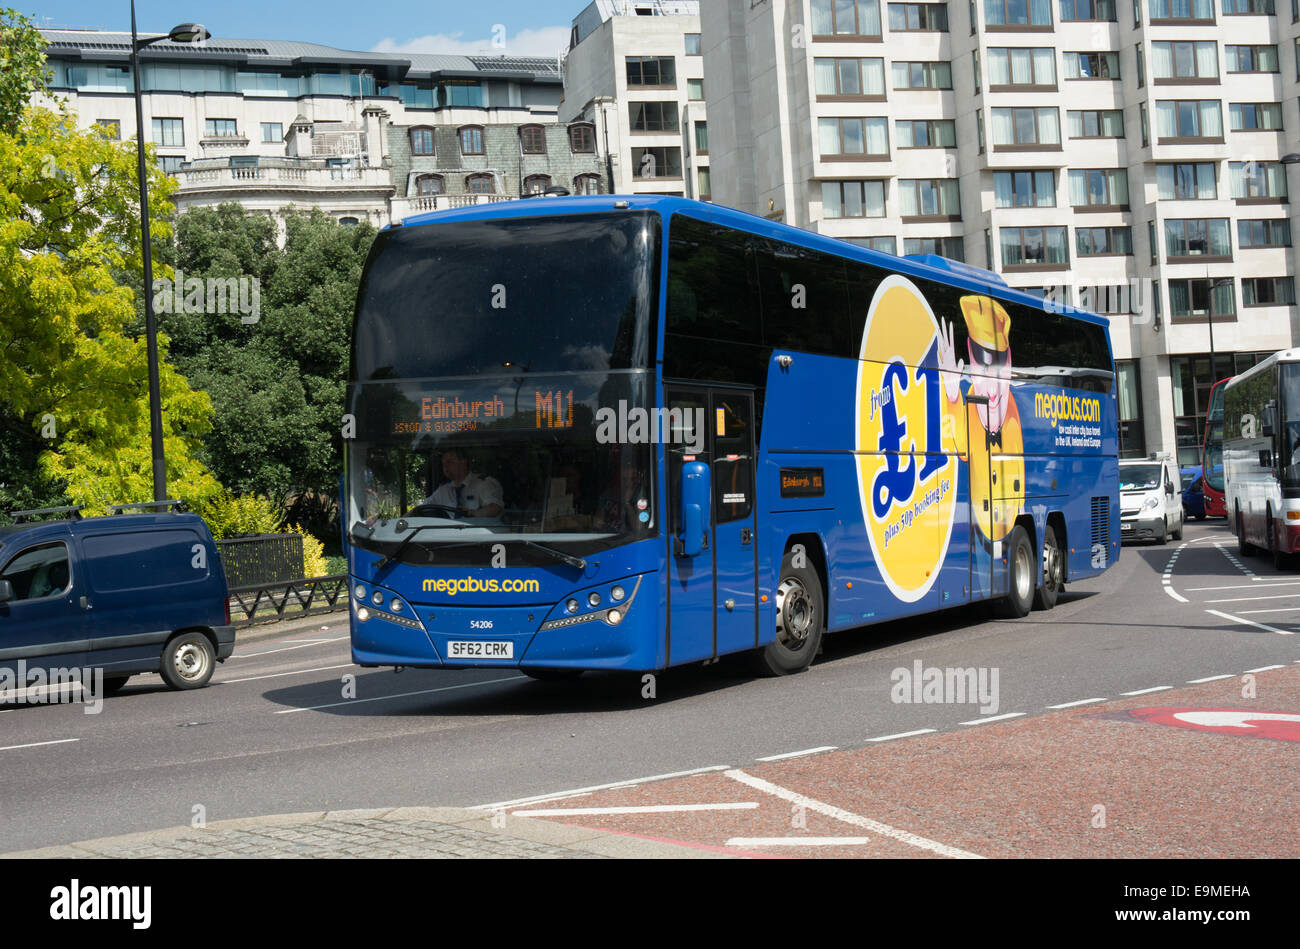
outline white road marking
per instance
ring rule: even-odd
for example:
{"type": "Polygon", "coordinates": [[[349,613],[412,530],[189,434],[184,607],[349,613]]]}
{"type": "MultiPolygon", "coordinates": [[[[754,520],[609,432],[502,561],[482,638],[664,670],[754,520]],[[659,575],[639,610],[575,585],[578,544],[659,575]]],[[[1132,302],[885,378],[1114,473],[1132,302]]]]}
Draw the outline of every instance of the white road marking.
{"type": "Polygon", "coordinates": [[[323,671],[352,667],[354,664],[349,662],[343,664],[271,674],[222,680],[213,684],[219,685],[230,684],[274,678],[323,671]]]}
{"type": "Polygon", "coordinates": [[[282,715],[342,706],[347,706],[391,699],[430,694],[504,682],[527,679],[521,675],[497,679],[480,681],[439,688],[365,698],[359,698],[317,706],[278,710],[274,714],[282,715]]]}
{"type": "Polygon", "coordinates": [[[622,806],[579,808],[562,808],[519,810],[512,811],[512,816],[525,816],[542,817],[580,815],[607,815],[715,811],[753,809],[759,808],[758,802],[736,802],[730,803],[659,805],[622,806]]]}
{"type": "Polygon", "coordinates": [[[1193,588],[1188,588],[1188,592],[1198,592],[1239,589],[1261,589],[1271,587],[1300,586],[1300,581],[1275,582],[1265,582],[1254,584],[1239,584],[1216,586],[1193,588]]]}
{"type": "Polygon", "coordinates": [[[726,846],[744,847],[791,846],[859,846],[871,842],[869,837],[756,837],[736,837],[726,840],[726,846]]]}
{"type": "Polygon", "coordinates": [[[881,742],[915,736],[923,734],[933,733],[937,729],[929,728],[925,728],[907,732],[871,738],[867,741],[874,742],[881,742]]]}
{"type": "Polygon", "coordinates": [[[0,747],[0,751],[14,750],[51,745],[75,742],[82,740],[78,738],[70,738],[68,739],[54,740],[30,743],[10,746],[0,747]]]}
{"type": "Polygon", "coordinates": [[[1174,717],[1191,724],[1213,727],[1257,728],[1250,721],[1278,721],[1294,723],[1300,723],[1300,714],[1287,713],[1254,712],[1243,710],[1195,710],[1176,713],[1174,717]]]}
{"type": "Polygon", "coordinates": [[[815,748],[775,755],[757,758],[756,760],[765,762],[781,760],[793,758],[836,750],[838,746],[821,746],[815,748]]]}
{"type": "Polygon", "coordinates": [[[589,794],[597,791],[628,788],[668,779],[729,770],[729,764],[720,766],[709,766],[683,771],[638,778],[541,795],[536,795],[519,799],[472,806],[470,810],[487,810],[508,809],[525,805],[536,804],[589,794]]]}
{"type": "Polygon", "coordinates": [[[1230,674],[1220,674],[1206,677],[1194,680],[1187,680],[1189,684],[1199,684],[1233,678],[1234,676],[1230,674]]]}
{"type": "Polygon", "coordinates": [[[1160,686],[1120,693],[1125,696],[1138,696],[1171,689],[1174,687],[1168,686],[1160,686]]]}
{"type": "Polygon", "coordinates": [[[254,658],[297,649],[305,648],[309,646],[324,643],[330,643],[339,641],[349,638],[345,636],[330,639],[320,640],[315,640],[292,646],[252,653],[243,653],[231,656],[230,659],[245,659],[254,658]]]}
{"type": "Polygon", "coordinates": [[[978,855],[910,833],[826,803],[819,801],[753,776],[739,769],[725,771],[727,777],[805,808],[927,851],[954,858],[983,859],[978,855]]]}
{"type": "Polygon", "coordinates": [[[1300,612],[1296,607],[1288,607],[1284,608],[1275,608],[1255,610],[1238,610],[1243,615],[1248,615],[1274,613],[1284,612],[1285,613],[1293,613],[1300,612]]]}
{"type": "Polygon", "coordinates": [[[1293,635],[1292,631],[1281,630],[1267,625],[1215,610],[1206,610],[1206,612],[1235,622],[1256,627],[1264,630],[1282,635],[1293,635]]]}
{"type": "Polygon", "coordinates": [[[1292,593],[1287,594],[1252,597],[1241,597],[1212,599],[1203,601],[1207,603],[1221,603],[1262,601],[1276,599],[1290,599],[1296,596],[1292,593]]]}
{"type": "Polygon", "coordinates": [[[1215,546],[1225,557],[1245,575],[1253,579],[1256,578],[1256,574],[1242,563],[1238,558],[1224,547],[1222,542],[1217,542],[1215,546]]]}
{"type": "Polygon", "coordinates": [[[1098,697],[1094,698],[1084,699],[1059,704],[1046,706],[1050,709],[1063,709],[1082,705],[1108,701],[1108,699],[1103,697],[1098,697]]]}
{"type": "Polygon", "coordinates": [[[1166,584],[1163,587],[1164,591],[1177,601],[1183,603],[1190,602],[1185,598],[1176,593],[1170,585],[1166,584]]]}
{"type": "Polygon", "coordinates": [[[1265,671],[1269,671],[1286,667],[1282,664],[1276,664],[1249,670],[1246,670],[1246,674],[1257,673],[1265,671]]]}
{"type": "Polygon", "coordinates": [[[962,725],[980,725],[1000,721],[1025,715],[1027,713],[1021,712],[1012,712],[994,716],[958,723],[962,725]]]}

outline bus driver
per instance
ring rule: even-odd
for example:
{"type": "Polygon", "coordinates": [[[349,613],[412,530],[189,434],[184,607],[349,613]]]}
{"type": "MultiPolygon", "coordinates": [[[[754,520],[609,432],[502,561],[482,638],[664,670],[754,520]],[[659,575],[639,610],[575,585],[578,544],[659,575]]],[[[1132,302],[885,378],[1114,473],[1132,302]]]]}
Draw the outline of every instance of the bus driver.
{"type": "Polygon", "coordinates": [[[499,516],[503,509],[501,485],[496,479],[471,472],[468,460],[462,449],[449,448],[442,453],[442,470],[448,480],[434,491],[423,503],[437,505],[455,510],[459,516],[471,518],[494,518],[499,516]]]}

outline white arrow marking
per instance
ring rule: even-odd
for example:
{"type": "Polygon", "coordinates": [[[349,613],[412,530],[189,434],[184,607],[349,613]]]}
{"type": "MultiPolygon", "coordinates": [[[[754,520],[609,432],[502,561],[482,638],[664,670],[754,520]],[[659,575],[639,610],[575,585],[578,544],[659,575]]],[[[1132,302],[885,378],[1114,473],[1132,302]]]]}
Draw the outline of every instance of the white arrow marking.
{"type": "Polygon", "coordinates": [[[1282,721],[1300,723],[1300,714],[1292,713],[1272,713],[1231,710],[1229,711],[1195,711],[1176,713],[1174,717],[1179,720],[1190,724],[1211,727],[1226,727],[1255,728],[1251,721],[1282,721]]]}

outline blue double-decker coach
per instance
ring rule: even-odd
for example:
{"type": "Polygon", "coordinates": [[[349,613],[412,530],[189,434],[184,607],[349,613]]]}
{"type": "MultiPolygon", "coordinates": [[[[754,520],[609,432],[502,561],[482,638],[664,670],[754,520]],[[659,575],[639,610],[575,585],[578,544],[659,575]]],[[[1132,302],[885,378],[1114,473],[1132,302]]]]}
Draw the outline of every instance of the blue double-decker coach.
{"type": "Polygon", "coordinates": [[[505,202],[422,215],[380,232],[359,289],[352,347],[345,489],[353,658],[361,666],[509,666],[544,679],[595,669],[653,670],[748,651],[763,673],[795,673],[812,662],[824,634],[987,599],[1012,618],[1053,606],[1065,583],[1096,575],[1118,557],[1117,428],[1111,349],[1104,319],[1010,289],[994,274],[937,258],[898,258],[721,207],[668,196],[589,196],[505,202]]]}

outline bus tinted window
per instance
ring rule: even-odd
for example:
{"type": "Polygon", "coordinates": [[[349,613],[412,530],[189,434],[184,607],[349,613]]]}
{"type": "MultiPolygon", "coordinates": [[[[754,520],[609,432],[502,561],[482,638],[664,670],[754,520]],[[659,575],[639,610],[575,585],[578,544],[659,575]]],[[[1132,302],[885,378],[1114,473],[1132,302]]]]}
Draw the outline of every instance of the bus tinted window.
{"type": "Polygon", "coordinates": [[[675,214],[670,227],[669,269],[666,331],[671,333],[738,344],[760,344],[761,323],[754,293],[754,270],[748,235],[675,214]]]}
{"type": "Polygon", "coordinates": [[[763,320],[763,339],[766,346],[840,356],[851,353],[848,289],[846,263],[843,259],[783,243],[761,240],[756,245],[757,264],[763,320]]]}

